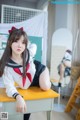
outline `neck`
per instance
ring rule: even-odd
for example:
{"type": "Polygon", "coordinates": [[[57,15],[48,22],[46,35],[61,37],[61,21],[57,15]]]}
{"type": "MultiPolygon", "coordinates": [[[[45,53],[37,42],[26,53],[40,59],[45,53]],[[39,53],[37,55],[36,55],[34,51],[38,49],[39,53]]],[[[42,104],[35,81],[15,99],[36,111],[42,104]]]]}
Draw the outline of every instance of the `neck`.
{"type": "Polygon", "coordinates": [[[12,54],[11,59],[15,62],[22,65],[22,60],[23,62],[21,55],[18,55],[12,54]]]}

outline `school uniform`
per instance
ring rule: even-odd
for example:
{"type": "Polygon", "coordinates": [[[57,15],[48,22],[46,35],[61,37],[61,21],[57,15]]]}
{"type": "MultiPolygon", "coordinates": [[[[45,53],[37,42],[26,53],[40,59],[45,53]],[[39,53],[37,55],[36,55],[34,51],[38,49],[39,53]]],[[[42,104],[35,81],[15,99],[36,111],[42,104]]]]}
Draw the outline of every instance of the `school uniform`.
{"type": "MultiPolygon", "coordinates": [[[[61,63],[63,63],[65,61],[71,61],[72,59],[72,52],[69,50],[67,50],[61,62],[58,67],[58,72],[60,75],[60,67],[61,63]]],[[[70,67],[66,67],[65,69],[64,76],[65,77],[70,75],[71,73],[71,68],[70,67]]]]}
{"type": "MultiPolygon", "coordinates": [[[[8,62],[5,67],[3,77],[4,84],[6,88],[6,92],[9,97],[11,97],[15,98],[16,95],[19,94],[16,88],[18,88],[18,87],[22,89],[27,89],[31,86],[39,86],[39,77],[41,73],[45,70],[45,66],[43,65],[38,61],[34,60],[34,57],[36,53],[36,48],[35,44],[32,44],[32,46],[30,46],[27,50],[28,55],[27,53],[26,64],[26,77],[22,77],[23,70],[23,66],[18,64],[15,62],[10,58],[8,62]]],[[[29,114],[24,114],[24,120],[28,120],[29,116],[31,115],[29,114]]]]}

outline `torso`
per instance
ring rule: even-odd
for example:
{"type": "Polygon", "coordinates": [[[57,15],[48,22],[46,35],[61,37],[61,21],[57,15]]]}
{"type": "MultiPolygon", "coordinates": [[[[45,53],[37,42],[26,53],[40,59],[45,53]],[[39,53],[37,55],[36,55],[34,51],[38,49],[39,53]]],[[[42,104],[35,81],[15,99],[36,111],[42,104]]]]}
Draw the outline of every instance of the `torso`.
{"type": "Polygon", "coordinates": [[[22,73],[23,73],[23,69],[22,65],[20,65],[15,62],[11,59],[9,61],[5,68],[7,72],[8,70],[9,72],[12,76],[14,83],[15,84],[21,88],[23,89],[27,89],[31,84],[32,82],[36,71],[35,66],[33,60],[30,60],[28,57],[26,64],[26,70],[27,68],[26,73],[26,78],[27,79],[23,80],[22,73]],[[22,81],[26,81],[24,82],[22,81]]]}

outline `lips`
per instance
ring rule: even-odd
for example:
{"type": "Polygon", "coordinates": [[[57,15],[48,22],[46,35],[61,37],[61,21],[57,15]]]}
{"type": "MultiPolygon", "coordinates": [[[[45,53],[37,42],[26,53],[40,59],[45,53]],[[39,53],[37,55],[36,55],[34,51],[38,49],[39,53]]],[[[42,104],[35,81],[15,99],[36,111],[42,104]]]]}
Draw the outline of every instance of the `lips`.
{"type": "Polygon", "coordinates": [[[17,51],[21,51],[21,49],[17,49],[17,51]]]}

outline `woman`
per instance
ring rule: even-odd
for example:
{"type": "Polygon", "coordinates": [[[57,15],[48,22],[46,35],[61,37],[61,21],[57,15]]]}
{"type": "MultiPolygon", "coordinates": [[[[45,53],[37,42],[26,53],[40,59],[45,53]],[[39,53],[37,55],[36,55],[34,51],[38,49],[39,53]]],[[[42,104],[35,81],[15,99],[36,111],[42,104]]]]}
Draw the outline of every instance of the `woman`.
{"type": "Polygon", "coordinates": [[[62,82],[64,82],[64,79],[63,81],[64,77],[69,76],[70,76],[71,72],[71,64],[72,56],[72,52],[70,50],[66,50],[65,54],[61,62],[58,67],[58,72],[60,76],[58,86],[62,87],[61,86],[62,82]]]}
{"type": "MultiPolygon", "coordinates": [[[[12,97],[16,99],[16,111],[18,112],[25,113],[26,111],[26,105],[23,97],[18,92],[16,87],[20,87],[22,89],[26,89],[30,87],[31,86],[39,86],[41,89],[46,90],[50,89],[51,85],[49,77],[49,73],[48,68],[40,63],[40,62],[33,60],[33,56],[34,57],[36,53],[36,49],[37,49],[35,44],[32,44],[28,46],[28,38],[23,28],[18,29],[14,27],[13,26],[11,30],[9,30],[9,36],[5,50],[2,57],[0,61],[0,76],[4,77],[3,78],[4,84],[6,88],[6,90],[7,96],[12,97]],[[17,86],[14,85],[17,83],[17,86]]],[[[29,120],[30,114],[24,114],[24,120],[29,120]]]]}

